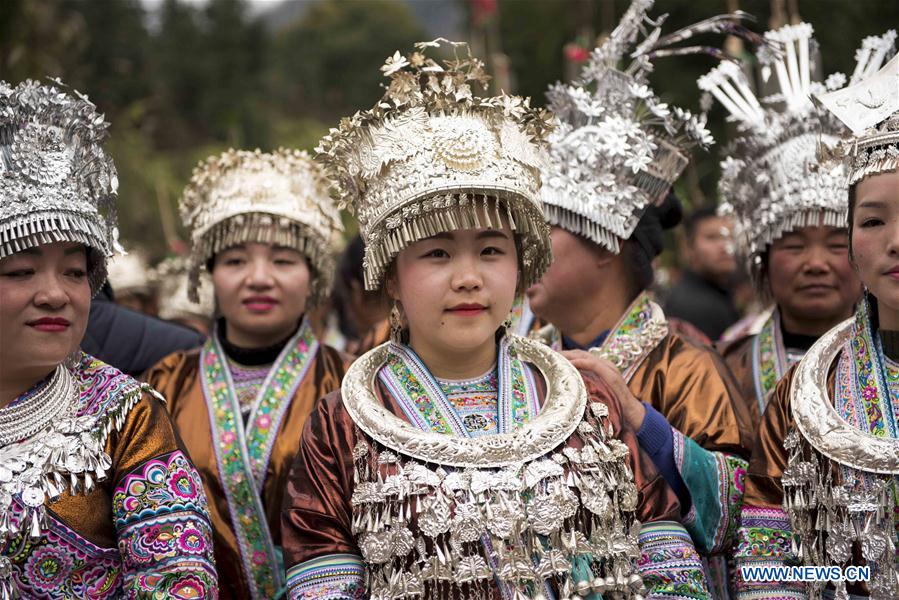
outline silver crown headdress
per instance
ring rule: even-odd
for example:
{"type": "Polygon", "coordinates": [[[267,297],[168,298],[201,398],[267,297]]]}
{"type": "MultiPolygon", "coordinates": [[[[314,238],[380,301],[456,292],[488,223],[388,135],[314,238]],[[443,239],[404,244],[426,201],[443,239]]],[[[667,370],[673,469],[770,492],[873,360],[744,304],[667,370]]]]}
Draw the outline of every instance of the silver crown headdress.
{"type": "Polygon", "coordinates": [[[328,171],[337,196],[355,212],[365,244],[364,272],[366,289],[377,289],[394,257],[409,244],[441,232],[474,227],[501,227],[503,215],[521,239],[523,284],[536,282],[552,260],[548,229],[539,205],[540,167],[545,158],[544,143],[551,121],[547,112],[530,108],[528,100],[516,96],[478,97],[471,88],[487,82],[482,62],[470,55],[467,44],[439,40],[416,44],[417,50],[406,57],[396,52],[381,69],[391,81],[382,99],[371,109],[344,119],[321,140],[318,157],[328,171]],[[449,45],[455,57],[441,64],[426,56],[427,48],[449,45]]]}
{"type": "Polygon", "coordinates": [[[579,79],[571,85],[555,84],[547,92],[550,108],[558,120],[550,139],[550,161],[543,173],[542,201],[548,222],[582,235],[617,254],[620,241],[630,237],[647,206],[661,202],[674,182],[688,164],[688,151],[695,146],[709,146],[713,141],[705,126],[705,116],[663,103],[648,84],[653,58],[703,52],[720,58],[724,55],[716,49],[697,46],[676,49],[670,46],[704,32],[725,32],[752,38],[752,34],[737,24],[743,13],[715,17],[665,36],[660,35],[665,15],[653,21],[646,17],[655,0],[634,0],[618,25],[604,44],[594,50],[579,79]],[[626,57],[632,59],[626,68],[618,69],[619,63],[626,57]],[[653,29],[646,35],[645,24],[653,29]],[[646,38],[637,44],[642,32],[646,38]]]}
{"type": "MultiPolygon", "coordinates": [[[[754,273],[764,251],[774,241],[796,228],[821,224],[838,227],[846,226],[846,177],[842,165],[817,160],[818,145],[833,147],[843,131],[842,124],[812,103],[811,94],[844,86],[847,78],[841,73],[832,74],[823,84],[812,81],[811,74],[814,69],[812,27],[805,23],[783,27],[764,35],[771,44],[757,53],[766,79],[774,68],[778,92],[762,99],[755,97],[745,73],[735,64],[725,62],[698,80],[700,89],[711,93],[728,111],[739,128],[739,136],[726,148],[719,188],[722,199],[721,212],[734,216],[736,238],[754,273]]],[[[893,44],[895,33],[889,32],[883,36],[867,38],[857,56],[859,60],[852,81],[872,69],[877,69],[893,44]]]]}
{"type": "MultiPolygon", "coordinates": [[[[849,86],[844,89],[817,96],[816,100],[851,129],[852,135],[842,140],[832,152],[822,149],[822,159],[842,158],[848,172],[848,182],[851,186],[868,175],[899,170],[899,55],[894,56],[880,71],[875,73],[876,68],[886,55],[881,46],[863,47],[856,56],[859,62],[865,61],[869,68],[857,69],[849,86]]],[[[892,39],[895,39],[895,32],[891,30],[892,39]]]]}
{"type": "Polygon", "coordinates": [[[336,249],[343,230],[339,212],[328,192],[328,183],[321,169],[306,152],[281,148],[271,153],[254,152],[233,149],[207,159],[196,167],[180,201],[181,217],[191,236],[191,258],[189,298],[197,303],[200,269],[216,254],[230,247],[247,242],[269,243],[296,249],[307,258],[311,270],[310,305],[315,305],[329,294],[334,274],[336,249]]]}
{"type": "Polygon", "coordinates": [[[14,87],[0,80],[0,258],[43,244],[65,241],[81,243],[89,248],[89,279],[92,291],[96,292],[106,279],[106,261],[118,247],[115,210],[118,182],[113,161],[103,150],[109,124],[85,96],[56,80],[46,85],[29,79],[14,87]]]}

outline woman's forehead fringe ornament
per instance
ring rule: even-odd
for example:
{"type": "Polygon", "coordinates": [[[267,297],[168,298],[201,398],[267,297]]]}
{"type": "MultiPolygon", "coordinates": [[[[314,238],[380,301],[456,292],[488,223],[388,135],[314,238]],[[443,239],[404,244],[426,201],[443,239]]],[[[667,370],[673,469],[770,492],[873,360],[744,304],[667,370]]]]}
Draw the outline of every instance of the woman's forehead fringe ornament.
{"type": "MultiPolygon", "coordinates": [[[[822,160],[841,160],[845,166],[850,186],[871,175],[899,170],[899,54],[897,54],[879,71],[875,73],[876,66],[866,69],[844,89],[816,96],[815,100],[839,119],[850,129],[851,135],[844,137],[834,149],[820,147],[819,152],[822,160]]],[[[876,56],[880,54],[879,48],[867,48],[863,47],[858,53],[868,52],[876,56]]],[[[895,41],[896,33],[890,30],[891,41],[895,41]]],[[[895,52],[895,47],[891,45],[888,52],[895,52]]]]}
{"type": "Polygon", "coordinates": [[[488,79],[482,62],[471,55],[467,44],[440,39],[416,44],[416,51],[405,57],[397,51],[381,69],[390,80],[383,98],[371,109],[345,118],[319,142],[318,157],[331,179],[336,196],[356,215],[365,244],[364,272],[366,289],[378,289],[388,267],[398,252],[415,241],[440,233],[464,228],[500,228],[504,216],[515,233],[521,236],[523,284],[536,283],[551,261],[550,233],[539,204],[540,168],[545,160],[544,145],[552,121],[547,111],[531,108],[528,99],[502,94],[495,97],[477,97],[474,88],[485,90],[488,79]],[[454,58],[439,62],[426,55],[433,49],[450,50],[454,58]]]}
{"type": "Polygon", "coordinates": [[[188,289],[188,298],[195,303],[200,303],[201,269],[215,254],[239,244],[251,242],[273,244],[297,250],[307,258],[312,279],[309,292],[310,306],[315,306],[329,295],[335,269],[335,256],[344,230],[339,212],[328,191],[328,183],[321,169],[306,152],[282,148],[270,153],[230,149],[220,155],[209,157],[196,167],[179,203],[182,220],[190,232],[191,244],[188,289]]]}
{"type": "MultiPolygon", "coordinates": [[[[737,242],[753,273],[758,273],[762,253],[774,241],[796,228],[822,224],[834,227],[846,227],[846,174],[843,165],[818,160],[818,147],[832,148],[846,131],[840,121],[812,101],[813,95],[843,87],[848,79],[841,73],[831,74],[823,84],[812,80],[812,73],[816,71],[817,49],[811,24],[800,23],[764,33],[769,44],[757,53],[763,81],[776,73],[776,92],[766,97],[757,97],[744,71],[735,63],[724,63],[697,81],[700,89],[712,94],[727,110],[738,129],[738,137],[726,147],[719,190],[722,200],[721,213],[734,216],[737,242]]],[[[856,54],[857,64],[850,80],[850,86],[877,70],[893,50],[896,33],[889,30],[885,35],[866,38],[856,54]]]]}
{"type": "Polygon", "coordinates": [[[89,279],[92,292],[96,293],[106,279],[106,261],[114,251],[123,252],[118,243],[115,207],[118,181],[114,164],[102,147],[108,136],[109,124],[85,95],[69,88],[58,79],[52,79],[48,85],[27,79],[14,87],[0,80],[0,220],[0,258],[43,244],[67,241],[81,243],[90,248],[89,279]]]}
{"type": "Polygon", "coordinates": [[[740,36],[756,43],[763,41],[738,23],[749,15],[741,12],[713,17],[665,36],[660,35],[667,14],[651,20],[647,14],[654,4],[653,0],[635,0],[607,41],[593,51],[578,80],[571,84],[554,84],[547,93],[550,108],[558,120],[550,139],[550,162],[543,174],[542,199],[546,216],[551,223],[581,235],[618,254],[620,241],[629,239],[647,206],[660,203],[689,162],[689,151],[697,146],[705,148],[714,142],[705,126],[707,116],[665,104],[650,87],[649,78],[655,58],[695,54],[706,54],[721,60],[728,58],[717,48],[703,46],[671,47],[702,33],[723,33],[740,36]]]}

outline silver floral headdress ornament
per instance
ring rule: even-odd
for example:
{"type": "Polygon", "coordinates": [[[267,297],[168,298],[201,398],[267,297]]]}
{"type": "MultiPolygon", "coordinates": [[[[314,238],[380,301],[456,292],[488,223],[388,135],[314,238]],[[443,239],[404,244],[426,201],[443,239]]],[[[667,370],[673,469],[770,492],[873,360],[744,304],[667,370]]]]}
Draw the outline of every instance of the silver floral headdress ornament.
{"type": "Polygon", "coordinates": [[[295,249],[306,257],[311,271],[310,306],[315,305],[328,295],[334,275],[336,251],[343,229],[338,209],[328,193],[328,183],[321,169],[306,152],[282,148],[271,153],[230,149],[222,154],[208,158],[197,166],[180,200],[180,210],[183,222],[190,232],[191,244],[188,295],[192,302],[199,302],[200,270],[216,254],[233,246],[248,242],[269,243],[295,249]]]}
{"type": "MultiPolygon", "coordinates": [[[[842,159],[847,171],[849,185],[855,184],[866,176],[899,170],[899,55],[894,56],[879,72],[874,73],[880,62],[875,62],[875,58],[882,60],[889,54],[880,47],[863,47],[856,56],[861,63],[869,54],[875,57],[867,60],[869,67],[856,72],[850,85],[843,89],[814,97],[818,103],[846,125],[851,131],[851,135],[843,139],[834,149],[818,148],[822,160],[842,159]]],[[[890,30],[891,40],[895,39],[896,33],[890,30]]],[[[896,50],[891,45],[887,51],[896,50]]]]}
{"type": "Polygon", "coordinates": [[[542,202],[549,222],[581,235],[617,254],[621,240],[629,239],[647,206],[660,203],[689,162],[688,151],[697,146],[706,147],[714,141],[705,127],[706,117],[663,103],[648,85],[655,57],[702,53],[724,58],[720,50],[699,46],[675,48],[669,47],[704,32],[729,33],[752,39],[753,35],[738,24],[744,13],[718,16],[661,37],[661,28],[665,15],[653,21],[646,16],[654,0],[634,0],[609,38],[593,52],[579,79],[570,85],[556,83],[546,92],[550,107],[557,119],[556,127],[550,138],[550,161],[543,174],[542,202]],[[625,56],[632,60],[625,68],[618,69],[625,56]]]}
{"type": "MultiPolygon", "coordinates": [[[[846,227],[846,173],[840,164],[830,161],[818,161],[817,147],[833,147],[845,130],[841,123],[813,103],[811,95],[845,86],[847,77],[839,72],[829,76],[824,84],[812,81],[815,43],[811,24],[800,23],[764,33],[770,45],[757,52],[764,79],[776,73],[777,92],[768,97],[756,98],[742,69],[732,63],[724,63],[700,79],[698,86],[718,99],[737,123],[740,135],[726,148],[719,188],[722,199],[721,212],[734,216],[737,243],[750,262],[751,271],[757,274],[762,254],[771,243],[797,227],[821,225],[846,227]]],[[[893,45],[896,33],[891,31],[882,36],[866,38],[856,56],[858,61],[851,82],[877,70],[893,45]]]]}
{"type": "Polygon", "coordinates": [[[118,182],[113,162],[103,149],[109,124],[87,97],[55,80],[48,84],[27,80],[14,87],[0,80],[0,258],[43,244],[65,241],[81,243],[89,248],[89,283],[95,293],[106,279],[106,260],[118,249],[115,210],[118,182]]]}
{"type": "Polygon", "coordinates": [[[337,196],[355,212],[365,244],[364,271],[366,289],[377,289],[394,256],[412,242],[449,230],[479,227],[500,227],[504,217],[520,239],[523,284],[537,281],[552,260],[547,227],[539,202],[540,165],[545,161],[544,143],[551,123],[548,112],[529,107],[529,100],[503,94],[496,97],[480,97],[473,94],[472,86],[487,87],[483,63],[470,55],[467,44],[439,40],[416,44],[417,51],[406,57],[396,52],[381,69],[390,81],[383,98],[371,109],[344,119],[321,140],[317,156],[327,170],[337,196]],[[439,63],[425,55],[429,48],[450,47],[455,58],[439,63]]]}

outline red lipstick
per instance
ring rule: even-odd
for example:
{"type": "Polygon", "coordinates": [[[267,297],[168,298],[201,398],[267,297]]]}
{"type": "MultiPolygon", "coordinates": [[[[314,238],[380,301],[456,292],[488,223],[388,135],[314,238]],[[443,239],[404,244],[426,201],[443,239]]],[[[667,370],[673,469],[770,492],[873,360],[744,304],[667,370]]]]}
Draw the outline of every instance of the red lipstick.
{"type": "Polygon", "coordinates": [[[71,325],[70,321],[64,318],[58,317],[46,317],[28,322],[25,324],[43,332],[62,332],[67,330],[71,325]]]}

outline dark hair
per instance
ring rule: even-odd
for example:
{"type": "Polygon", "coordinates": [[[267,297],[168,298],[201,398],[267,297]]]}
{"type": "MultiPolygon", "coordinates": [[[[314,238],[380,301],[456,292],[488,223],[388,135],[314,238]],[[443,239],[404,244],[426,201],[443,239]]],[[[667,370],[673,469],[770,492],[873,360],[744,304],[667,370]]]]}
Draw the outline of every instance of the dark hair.
{"type": "Polygon", "coordinates": [[[651,286],[654,279],[654,273],[651,261],[664,250],[664,231],[673,228],[681,222],[682,214],[682,206],[680,201],[672,191],[659,206],[652,205],[648,207],[638,223],[631,237],[623,243],[621,253],[630,269],[631,292],[634,297],[651,286]]]}
{"type": "Polygon", "coordinates": [[[339,260],[337,271],[338,278],[345,286],[349,287],[352,281],[358,281],[361,286],[364,281],[364,271],[363,267],[364,251],[364,244],[360,234],[356,234],[347,244],[343,251],[339,260]]]}
{"type": "Polygon", "coordinates": [[[694,210],[684,221],[684,230],[688,244],[693,241],[696,231],[700,223],[711,218],[718,218],[717,208],[713,206],[705,206],[694,210]]]}

